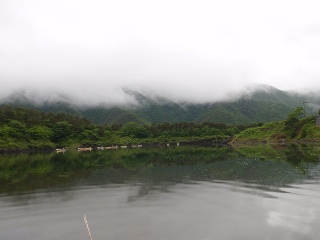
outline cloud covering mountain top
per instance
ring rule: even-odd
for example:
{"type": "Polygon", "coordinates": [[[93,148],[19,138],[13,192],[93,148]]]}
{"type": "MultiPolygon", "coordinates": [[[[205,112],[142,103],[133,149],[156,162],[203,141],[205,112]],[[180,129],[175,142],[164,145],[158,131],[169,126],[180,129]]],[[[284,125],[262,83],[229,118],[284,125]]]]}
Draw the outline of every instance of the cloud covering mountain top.
{"type": "Polygon", "coordinates": [[[320,89],[320,44],[320,4],[316,1],[253,1],[249,0],[241,1],[188,1],[172,0],[168,1],[124,0],[115,1],[87,0],[45,0],[15,1],[3,0],[0,4],[0,78],[2,82],[0,97],[4,98],[17,91],[23,90],[30,95],[41,93],[44,98],[53,99],[62,95],[67,96],[75,102],[89,104],[111,104],[120,103],[125,104],[134,101],[123,89],[130,89],[151,95],[159,95],[177,101],[188,101],[197,102],[214,101],[227,98],[230,94],[246,89],[253,84],[267,84],[283,90],[296,89],[320,89]]]}

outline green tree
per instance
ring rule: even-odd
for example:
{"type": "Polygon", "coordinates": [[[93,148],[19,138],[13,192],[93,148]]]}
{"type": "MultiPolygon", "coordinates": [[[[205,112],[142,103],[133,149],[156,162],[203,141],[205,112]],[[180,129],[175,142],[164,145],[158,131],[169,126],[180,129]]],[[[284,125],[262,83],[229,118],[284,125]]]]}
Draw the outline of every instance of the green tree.
{"type": "Polygon", "coordinates": [[[72,126],[69,122],[65,121],[55,123],[52,127],[53,135],[52,134],[51,140],[56,143],[60,143],[62,141],[72,137],[72,126]]]}
{"type": "Polygon", "coordinates": [[[45,126],[36,126],[29,129],[28,128],[28,132],[31,138],[35,140],[48,140],[52,137],[53,133],[53,131],[49,128],[45,126]]]}
{"type": "Polygon", "coordinates": [[[120,129],[120,136],[125,137],[141,138],[145,138],[149,135],[147,130],[145,127],[141,126],[134,122],[130,122],[126,124],[120,129]]]}
{"type": "Polygon", "coordinates": [[[294,112],[289,114],[287,120],[285,121],[285,125],[288,131],[289,128],[296,126],[294,125],[299,122],[299,118],[303,113],[303,108],[301,107],[297,107],[294,112]]]}
{"type": "Polygon", "coordinates": [[[8,126],[10,129],[9,133],[10,137],[17,138],[25,138],[26,136],[26,126],[25,124],[20,122],[20,121],[15,120],[11,120],[8,125],[8,126]]]}
{"type": "Polygon", "coordinates": [[[291,137],[295,137],[297,133],[297,129],[299,122],[299,118],[303,113],[304,109],[301,107],[297,107],[294,111],[294,112],[289,114],[287,120],[285,122],[285,130],[289,132],[290,136],[291,137]]]}

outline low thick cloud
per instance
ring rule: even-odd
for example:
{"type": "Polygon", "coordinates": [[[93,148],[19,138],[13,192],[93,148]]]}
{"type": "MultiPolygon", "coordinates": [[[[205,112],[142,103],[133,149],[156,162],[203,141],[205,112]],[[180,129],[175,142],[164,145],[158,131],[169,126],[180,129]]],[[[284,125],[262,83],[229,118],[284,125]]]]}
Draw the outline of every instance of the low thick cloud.
{"type": "Polygon", "coordinates": [[[228,98],[229,94],[247,89],[250,85],[260,83],[271,85],[283,90],[300,89],[320,89],[320,45],[320,5],[315,1],[248,1],[182,1],[178,0],[162,1],[130,0],[111,1],[93,0],[89,1],[81,0],[11,1],[5,0],[0,2],[0,77],[2,81],[0,92],[0,98],[4,98],[14,92],[23,90],[30,95],[40,94],[39,99],[56,99],[62,94],[80,104],[100,104],[131,103],[135,101],[122,90],[131,89],[152,96],[161,96],[177,101],[205,102],[228,98]]]}

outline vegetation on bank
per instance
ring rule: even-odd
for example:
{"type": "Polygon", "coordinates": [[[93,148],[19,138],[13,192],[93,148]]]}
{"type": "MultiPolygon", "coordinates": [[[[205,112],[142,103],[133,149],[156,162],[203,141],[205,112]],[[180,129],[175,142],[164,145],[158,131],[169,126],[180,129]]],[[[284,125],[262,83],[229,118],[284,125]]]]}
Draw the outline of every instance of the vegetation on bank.
{"type": "Polygon", "coordinates": [[[0,107],[0,149],[3,151],[22,150],[37,149],[50,149],[66,147],[85,147],[144,144],[148,144],[185,143],[195,142],[202,143],[215,143],[227,142],[236,134],[249,127],[258,126],[258,124],[233,126],[224,124],[214,123],[203,123],[199,124],[187,122],[173,123],[161,123],[157,124],[143,125],[133,122],[122,124],[101,125],[93,124],[86,119],[63,113],[46,113],[26,108],[0,107]]]}
{"type": "Polygon", "coordinates": [[[271,122],[255,127],[246,129],[243,131],[235,135],[233,139],[233,143],[268,143],[297,142],[318,142],[320,139],[320,126],[316,126],[316,116],[304,117],[304,109],[301,107],[297,107],[295,111],[289,114],[286,120],[283,121],[271,122]]]}
{"type": "Polygon", "coordinates": [[[290,141],[306,141],[311,142],[320,140],[320,127],[315,126],[316,117],[302,117],[304,114],[304,109],[300,106],[293,112],[289,114],[286,120],[274,122],[245,125],[228,125],[220,123],[213,123],[207,122],[199,124],[190,122],[170,123],[148,124],[142,125],[134,122],[130,122],[125,124],[109,124],[99,125],[91,123],[89,120],[68,114],[62,113],[47,113],[25,108],[3,107],[0,110],[0,149],[4,151],[42,149],[52,149],[66,147],[87,147],[146,144],[151,145],[174,143],[202,143],[209,144],[230,142],[235,143],[276,143],[290,141]]]}

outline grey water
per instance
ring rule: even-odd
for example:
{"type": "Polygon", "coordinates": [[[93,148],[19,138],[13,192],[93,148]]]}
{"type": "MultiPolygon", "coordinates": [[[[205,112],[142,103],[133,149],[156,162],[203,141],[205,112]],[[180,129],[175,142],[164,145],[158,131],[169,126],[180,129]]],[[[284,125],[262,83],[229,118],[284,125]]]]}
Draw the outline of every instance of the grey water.
{"type": "Polygon", "coordinates": [[[164,148],[126,149],[80,152],[70,150],[63,153],[38,153],[4,154],[0,156],[0,239],[6,240],[69,239],[67,240],[91,239],[83,217],[85,213],[93,240],[166,240],[253,239],[319,239],[320,229],[320,167],[319,162],[320,148],[316,146],[300,146],[292,145],[279,147],[262,146],[237,148],[223,147],[207,147],[185,146],[164,148]]]}

